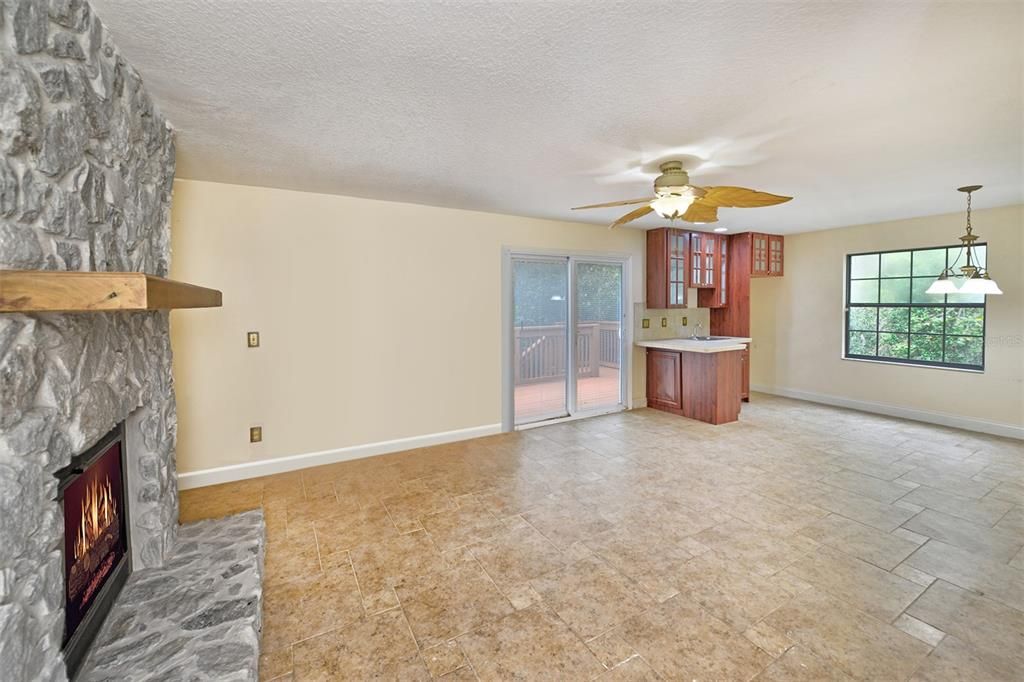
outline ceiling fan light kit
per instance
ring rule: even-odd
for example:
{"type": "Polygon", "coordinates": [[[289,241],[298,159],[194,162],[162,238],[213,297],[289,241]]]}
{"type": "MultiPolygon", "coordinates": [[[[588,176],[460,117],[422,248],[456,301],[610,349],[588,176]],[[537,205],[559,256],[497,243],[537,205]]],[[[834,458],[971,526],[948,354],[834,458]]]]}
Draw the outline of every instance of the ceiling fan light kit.
{"type": "Polygon", "coordinates": [[[660,165],[661,174],[654,180],[654,197],[641,198],[575,207],[571,210],[612,207],[636,204],[645,204],[623,216],[609,226],[614,228],[645,216],[652,212],[663,218],[671,220],[679,219],[694,224],[704,224],[718,222],[717,209],[723,207],[739,207],[743,208],[768,206],[789,201],[791,197],[776,195],[740,187],[723,186],[715,187],[702,187],[691,185],[688,173],[683,168],[682,161],[668,161],[660,165]]]}
{"type": "Polygon", "coordinates": [[[980,261],[974,251],[974,242],[980,238],[973,233],[971,222],[971,196],[973,192],[981,189],[981,185],[959,187],[958,190],[967,194],[966,234],[958,238],[962,244],[961,251],[954,263],[944,269],[926,291],[927,294],[952,294],[957,293],[995,295],[1003,293],[995,281],[991,279],[987,267],[979,267],[980,261]],[[966,264],[960,267],[957,274],[955,267],[962,255],[966,255],[966,264]],[[963,283],[958,289],[955,278],[963,278],[963,283]]]}

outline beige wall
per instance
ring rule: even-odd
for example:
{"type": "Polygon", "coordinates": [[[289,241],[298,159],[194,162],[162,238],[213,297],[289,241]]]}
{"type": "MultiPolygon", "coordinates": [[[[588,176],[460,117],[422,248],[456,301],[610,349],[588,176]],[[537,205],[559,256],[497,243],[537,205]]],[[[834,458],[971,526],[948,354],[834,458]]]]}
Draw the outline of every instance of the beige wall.
{"type": "MultiPolygon", "coordinates": [[[[961,213],[797,234],[785,237],[785,277],[753,280],[751,297],[753,346],[751,364],[753,385],[872,402],[1020,427],[1024,424],[1024,283],[1021,272],[1024,261],[1024,206],[974,211],[972,222],[976,231],[988,245],[989,268],[1005,295],[988,297],[987,318],[986,369],[983,374],[949,370],[842,360],[843,295],[845,256],[849,253],[951,244],[964,232],[965,215],[961,213]]],[[[983,201],[983,194],[977,195],[975,203],[983,201]]]]}
{"type": "MultiPolygon", "coordinates": [[[[432,207],[272,189],[180,180],[175,183],[172,219],[173,277],[223,290],[224,308],[172,313],[172,336],[179,417],[178,470],[183,472],[500,423],[501,419],[501,250],[503,246],[631,254],[632,302],[642,301],[644,232],[432,207]],[[261,331],[261,348],[247,350],[244,336],[249,329],[261,331]],[[263,444],[248,444],[248,427],[263,425],[263,444]]],[[[633,396],[644,396],[642,354],[634,353],[633,396]]]]}

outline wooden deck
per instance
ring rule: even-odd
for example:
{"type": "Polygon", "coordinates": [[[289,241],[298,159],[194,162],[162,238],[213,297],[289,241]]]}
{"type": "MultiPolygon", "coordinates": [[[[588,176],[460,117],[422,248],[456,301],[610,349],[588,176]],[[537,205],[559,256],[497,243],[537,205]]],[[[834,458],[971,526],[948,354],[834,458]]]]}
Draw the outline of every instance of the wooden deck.
{"type": "MultiPolygon", "coordinates": [[[[564,377],[548,381],[538,382],[517,386],[515,390],[515,419],[518,424],[545,415],[556,415],[565,410],[565,397],[566,383],[564,377]]],[[[599,377],[580,377],[577,386],[577,401],[579,409],[591,409],[606,405],[612,406],[619,401],[619,369],[610,367],[600,367],[599,377]]]]}

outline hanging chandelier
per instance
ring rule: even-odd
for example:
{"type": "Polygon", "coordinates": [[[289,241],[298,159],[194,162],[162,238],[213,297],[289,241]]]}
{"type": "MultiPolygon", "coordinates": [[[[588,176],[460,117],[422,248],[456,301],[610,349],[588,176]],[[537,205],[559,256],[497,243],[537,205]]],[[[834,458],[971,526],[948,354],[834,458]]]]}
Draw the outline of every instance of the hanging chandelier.
{"type": "Polygon", "coordinates": [[[953,294],[957,293],[978,294],[1003,294],[996,282],[990,278],[987,267],[981,267],[974,249],[974,242],[980,238],[972,233],[971,218],[971,193],[980,189],[981,185],[958,187],[958,191],[967,193],[967,207],[966,234],[958,238],[962,243],[961,250],[953,264],[944,269],[926,291],[927,294],[953,294]],[[965,257],[965,264],[958,268],[959,272],[954,269],[961,257],[965,257]],[[963,279],[962,285],[958,288],[955,279],[963,279]]]}

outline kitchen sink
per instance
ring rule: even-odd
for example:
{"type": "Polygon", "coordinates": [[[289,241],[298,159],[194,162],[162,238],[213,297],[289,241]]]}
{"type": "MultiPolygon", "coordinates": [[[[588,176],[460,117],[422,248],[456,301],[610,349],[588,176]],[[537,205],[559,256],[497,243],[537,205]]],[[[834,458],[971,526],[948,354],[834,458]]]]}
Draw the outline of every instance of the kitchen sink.
{"type": "Polygon", "coordinates": [[[707,341],[728,340],[732,338],[727,336],[693,336],[688,340],[707,341]]]}

